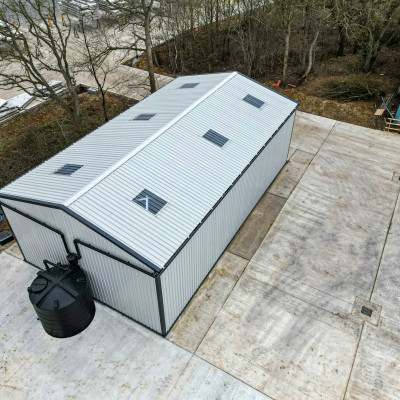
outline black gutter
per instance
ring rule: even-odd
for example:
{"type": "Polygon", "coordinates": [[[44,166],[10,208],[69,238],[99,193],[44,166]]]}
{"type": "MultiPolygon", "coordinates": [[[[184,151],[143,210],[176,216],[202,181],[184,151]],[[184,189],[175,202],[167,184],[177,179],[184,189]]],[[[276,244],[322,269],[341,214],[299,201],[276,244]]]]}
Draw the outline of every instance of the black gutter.
{"type": "Polygon", "coordinates": [[[173,261],[203,224],[212,213],[226,196],[238,181],[259,156],[265,148],[276,135],[282,127],[296,111],[298,107],[298,104],[296,107],[287,117],[281,124],[274,133],[263,146],[249,163],[242,171],[240,174],[234,181],[231,185],[214,205],[212,208],[203,219],[196,227],[188,237],[181,245],[178,249],[167,262],[164,267],[159,274],[160,276],[173,261]]]}

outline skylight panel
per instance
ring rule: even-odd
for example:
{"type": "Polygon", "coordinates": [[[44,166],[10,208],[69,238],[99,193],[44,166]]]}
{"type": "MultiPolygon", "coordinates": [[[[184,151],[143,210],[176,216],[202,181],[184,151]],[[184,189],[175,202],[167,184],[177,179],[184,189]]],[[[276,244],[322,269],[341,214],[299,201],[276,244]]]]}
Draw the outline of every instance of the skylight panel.
{"type": "Polygon", "coordinates": [[[54,174],[63,175],[71,175],[83,167],[83,165],[71,164],[66,164],[60,168],[56,171],[55,170],[54,174]]]}
{"type": "Polygon", "coordinates": [[[146,210],[155,215],[167,204],[167,202],[160,198],[160,197],[145,189],[137,195],[133,200],[134,202],[146,210]]]}
{"type": "Polygon", "coordinates": [[[193,88],[199,85],[199,83],[185,83],[187,84],[183,84],[180,88],[181,89],[193,88]]]}
{"type": "Polygon", "coordinates": [[[213,130],[210,129],[210,130],[206,132],[203,136],[205,139],[215,144],[220,147],[223,147],[229,139],[218,133],[213,130]]]}
{"type": "Polygon", "coordinates": [[[250,95],[247,95],[242,99],[246,102],[260,109],[260,108],[266,103],[261,100],[255,97],[250,95]]]}
{"type": "Polygon", "coordinates": [[[134,120],[143,121],[149,120],[153,118],[156,114],[141,114],[137,115],[134,119],[134,120]]]}

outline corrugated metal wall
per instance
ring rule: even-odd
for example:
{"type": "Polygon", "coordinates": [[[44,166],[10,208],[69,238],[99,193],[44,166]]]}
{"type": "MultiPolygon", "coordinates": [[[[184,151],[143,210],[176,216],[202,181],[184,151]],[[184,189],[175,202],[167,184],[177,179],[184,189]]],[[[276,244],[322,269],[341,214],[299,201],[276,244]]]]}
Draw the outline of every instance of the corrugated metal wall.
{"type": "MultiPolygon", "coordinates": [[[[151,272],[151,270],[112,243],[61,210],[32,204],[8,200],[2,200],[6,215],[21,248],[27,261],[40,268],[44,268],[43,260],[66,263],[66,250],[60,235],[45,227],[7,208],[6,204],[62,232],[65,236],[70,251],[76,251],[73,241],[78,239],[123,260],[131,263],[151,272]]],[[[80,265],[88,274],[94,296],[99,300],[156,331],[161,333],[155,278],[154,278],[112,258],[79,244],[79,249],[82,255],[80,265]]]]}
{"type": "Polygon", "coordinates": [[[13,231],[20,244],[23,243],[23,253],[27,260],[38,267],[44,269],[43,259],[56,263],[61,262],[65,263],[66,257],[65,259],[66,253],[64,244],[60,235],[13,211],[3,206],[4,211],[8,220],[12,226],[13,231]]]}
{"type": "Polygon", "coordinates": [[[164,272],[161,277],[167,331],[170,328],[228,244],[263,194],[273,181],[280,170],[286,162],[295,115],[294,113],[276,135],[221,202],[164,272]]]}
{"type": "MultiPolygon", "coordinates": [[[[75,251],[74,240],[78,239],[111,254],[140,268],[151,273],[153,271],[147,266],[94,231],[76,219],[66,213],[62,210],[33,204],[5,199],[1,199],[2,203],[10,206],[45,223],[54,228],[64,233],[70,251],[75,251]]],[[[99,209],[99,213],[106,211],[103,209],[99,209]]],[[[21,248],[26,246],[21,241],[21,248]]]]}
{"type": "Polygon", "coordinates": [[[156,289],[155,279],[122,263],[84,246],[80,246],[82,257],[80,264],[87,274],[89,278],[94,297],[141,323],[160,333],[161,331],[156,289]]]}

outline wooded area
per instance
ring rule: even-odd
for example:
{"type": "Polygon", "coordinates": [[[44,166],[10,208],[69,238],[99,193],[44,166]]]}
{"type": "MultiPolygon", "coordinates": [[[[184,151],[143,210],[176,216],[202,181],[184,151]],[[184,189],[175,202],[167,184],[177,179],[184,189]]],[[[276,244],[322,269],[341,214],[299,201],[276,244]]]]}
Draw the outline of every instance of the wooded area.
{"type": "Polygon", "coordinates": [[[266,84],[279,83],[279,90],[288,87],[302,87],[316,71],[325,78],[334,78],[320,83],[316,95],[333,100],[356,101],[374,99],[379,102],[379,93],[395,89],[400,83],[399,63],[396,58],[400,47],[400,0],[165,0],[157,2],[150,0],[101,0],[101,8],[106,10],[99,19],[70,18],[68,9],[73,0],[63,0],[67,9],[62,20],[57,0],[0,0],[0,37],[6,37],[0,49],[0,86],[19,88],[37,96],[52,98],[70,114],[77,130],[81,130],[79,99],[75,92],[76,76],[83,71],[92,77],[102,98],[104,119],[108,121],[105,83],[108,75],[134,55],[143,54],[139,62],[135,56],[135,66],[148,71],[148,85],[152,93],[157,89],[155,71],[173,76],[187,74],[237,70],[266,84]],[[53,72],[64,79],[71,102],[65,102],[62,96],[49,87],[44,72],[53,72]],[[377,64],[384,53],[386,61],[382,71],[377,70],[377,64]],[[341,66],[332,72],[331,65],[341,66]],[[339,61],[347,56],[345,63],[339,61]]]}
{"type": "Polygon", "coordinates": [[[165,18],[161,19],[160,27],[164,34],[166,45],[157,47],[155,53],[155,62],[162,66],[167,66],[173,74],[182,73],[209,72],[219,69],[238,69],[252,77],[258,77],[279,71],[283,87],[288,82],[288,76],[292,74],[298,84],[304,81],[312,70],[315,60],[320,60],[334,55],[339,57],[348,52],[360,54],[360,71],[369,72],[375,67],[378,56],[384,47],[399,44],[400,34],[400,2],[391,0],[276,0],[272,2],[268,0],[200,0],[194,1],[178,0],[165,3],[163,11],[165,18]]]}

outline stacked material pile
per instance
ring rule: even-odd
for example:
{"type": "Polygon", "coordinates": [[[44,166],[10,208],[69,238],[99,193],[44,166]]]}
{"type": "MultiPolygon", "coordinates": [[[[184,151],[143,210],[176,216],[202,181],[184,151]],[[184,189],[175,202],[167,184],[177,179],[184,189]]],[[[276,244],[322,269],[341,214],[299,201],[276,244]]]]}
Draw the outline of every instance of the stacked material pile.
{"type": "Polygon", "coordinates": [[[118,13],[118,9],[115,8],[114,5],[116,6],[119,4],[123,5],[126,2],[123,0],[97,0],[98,5],[100,10],[109,13],[118,13]]]}
{"type": "MultiPolygon", "coordinates": [[[[48,84],[56,94],[62,93],[65,89],[65,87],[64,83],[60,81],[52,80],[53,81],[49,81],[48,84]]],[[[41,86],[37,92],[34,94],[39,95],[46,99],[48,98],[50,93],[49,90],[47,90],[45,86],[41,86]]]]}
{"type": "Polygon", "coordinates": [[[0,20],[0,42],[10,42],[14,39],[11,37],[13,37],[17,39],[22,39],[24,35],[20,32],[19,32],[10,24],[4,21],[0,20]]]}
{"type": "Polygon", "coordinates": [[[93,0],[61,0],[59,1],[61,11],[66,14],[71,18],[74,18],[80,20],[94,20],[99,18],[99,11],[97,2],[93,0]]]}
{"type": "Polygon", "coordinates": [[[0,101],[0,122],[2,122],[21,111],[25,108],[34,100],[34,96],[32,96],[26,93],[21,94],[16,96],[12,98],[7,101],[0,101]]]}

